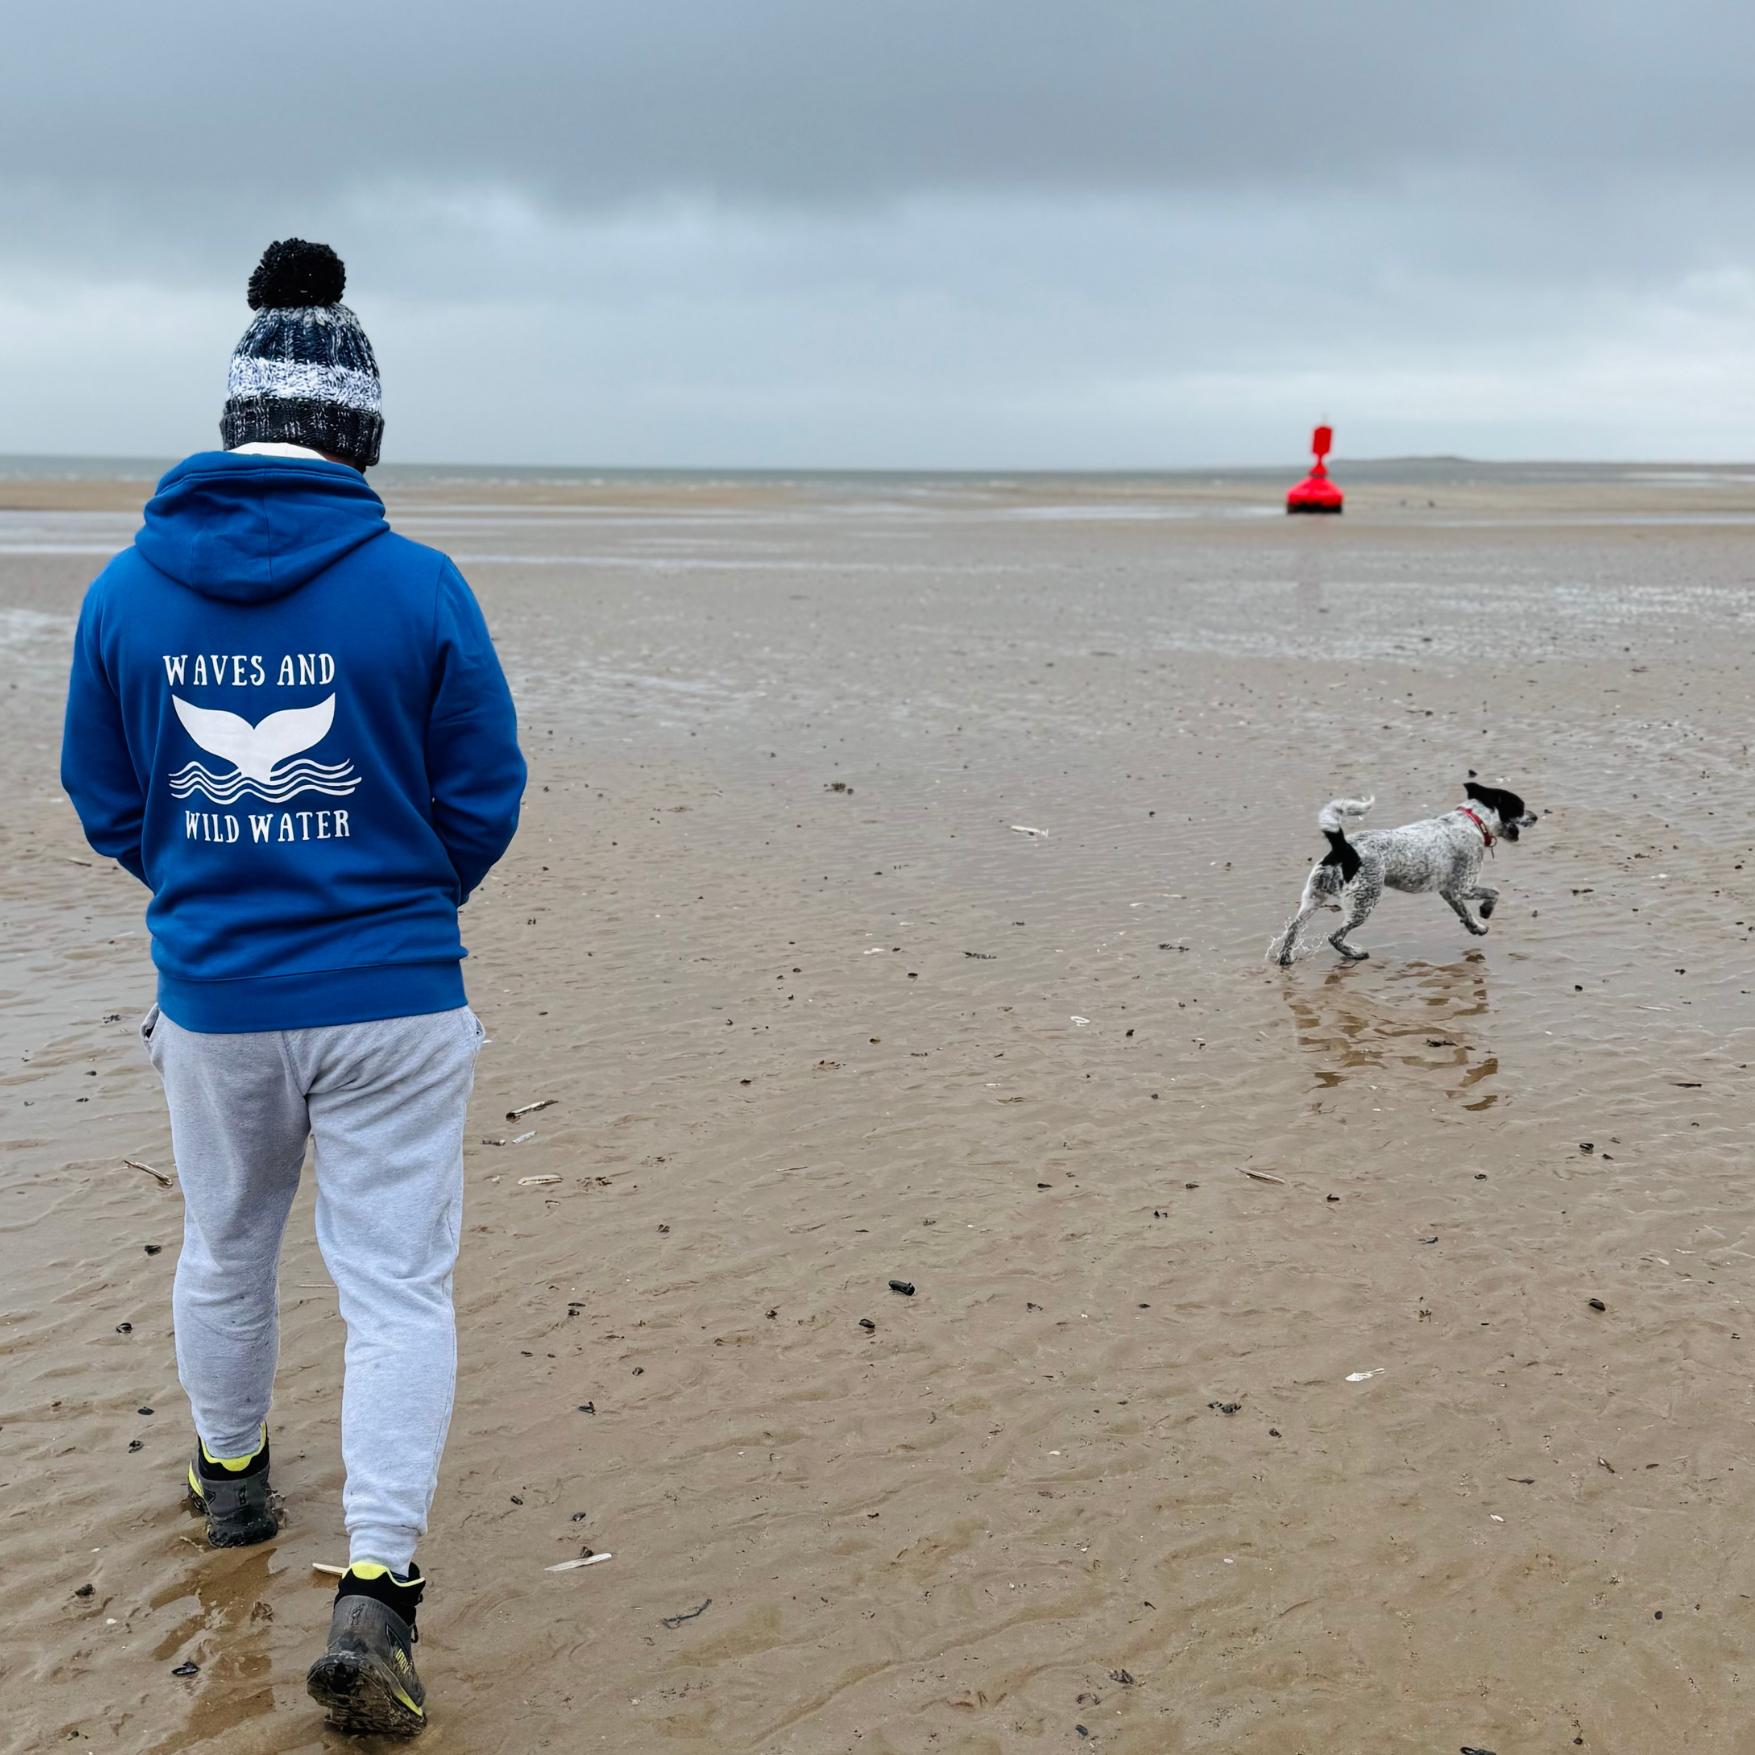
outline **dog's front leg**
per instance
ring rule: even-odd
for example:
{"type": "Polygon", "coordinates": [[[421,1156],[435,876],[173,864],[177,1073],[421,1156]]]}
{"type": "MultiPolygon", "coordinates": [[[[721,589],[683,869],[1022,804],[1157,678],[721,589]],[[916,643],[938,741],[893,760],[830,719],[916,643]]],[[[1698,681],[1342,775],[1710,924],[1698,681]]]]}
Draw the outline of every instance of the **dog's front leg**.
{"type": "Polygon", "coordinates": [[[1478,901],[1480,905],[1479,911],[1482,919],[1486,920],[1490,918],[1495,908],[1499,892],[1495,889],[1484,886],[1477,886],[1466,892],[1466,899],[1478,901]]]}
{"type": "Polygon", "coordinates": [[[1443,898],[1453,909],[1466,928],[1472,935],[1479,936],[1486,935],[1489,929],[1485,924],[1476,921],[1470,914],[1465,897],[1453,891],[1442,891],[1443,898]]]}

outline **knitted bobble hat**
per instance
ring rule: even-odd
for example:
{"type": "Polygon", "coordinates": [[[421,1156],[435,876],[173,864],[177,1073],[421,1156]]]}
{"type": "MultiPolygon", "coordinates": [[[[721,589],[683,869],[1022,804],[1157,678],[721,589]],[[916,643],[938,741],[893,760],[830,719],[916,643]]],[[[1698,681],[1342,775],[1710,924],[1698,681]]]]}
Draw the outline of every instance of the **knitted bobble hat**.
{"type": "Polygon", "coordinates": [[[254,442],[286,442],[325,452],[364,470],[378,463],[383,425],[379,371],[371,345],[353,312],[340,301],[345,285],[345,266],[330,246],[291,239],[270,243],[248,284],[248,303],[258,314],[233,352],[228,377],[228,397],[219,429],[227,451],[254,442]]]}

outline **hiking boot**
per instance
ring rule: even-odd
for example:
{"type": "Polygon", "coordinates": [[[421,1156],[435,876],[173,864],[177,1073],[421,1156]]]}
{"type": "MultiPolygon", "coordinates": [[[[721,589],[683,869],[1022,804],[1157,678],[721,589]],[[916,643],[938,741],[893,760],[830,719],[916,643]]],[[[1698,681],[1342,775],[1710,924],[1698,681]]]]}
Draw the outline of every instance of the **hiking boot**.
{"type": "Polygon", "coordinates": [[[247,1458],[214,1459],[200,1440],[188,1468],[187,1489],[191,1501],[205,1514],[209,1544],[217,1548],[251,1545],[271,1540],[279,1533],[279,1523],[269,1503],[269,1446],[265,1426],[259,1448],[247,1458]]]}
{"type": "Polygon", "coordinates": [[[411,1647],[418,1639],[414,1618],[426,1583],[416,1566],[404,1581],[376,1562],[353,1562],[339,1584],[334,1605],[327,1652],[307,1672],[307,1692],[327,1709],[332,1727],[355,1734],[417,1735],[425,1728],[424,1691],[411,1659],[411,1647]]]}

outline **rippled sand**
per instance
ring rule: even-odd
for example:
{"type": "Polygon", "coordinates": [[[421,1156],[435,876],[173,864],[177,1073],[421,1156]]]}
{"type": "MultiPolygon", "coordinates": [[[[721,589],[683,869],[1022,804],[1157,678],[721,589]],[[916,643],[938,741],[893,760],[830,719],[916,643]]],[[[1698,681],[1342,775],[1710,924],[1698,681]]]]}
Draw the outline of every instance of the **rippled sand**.
{"type": "MultiPolygon", "coordinates": [[[[1739,1750],[1755,1628],[1749,1080],[1755,842],[1747,796],[1755,481],[1736,472],[1444,471],[1362,472],[1344,521],[1286,521],[1269,480],[385,480],[398,525],[459,555],[482,597],[520,698],[533,773],[524,833],[466,918],[472,1000],[491,1029],[469,1136],[460,1396],[431,1538],[420,1659],[434,1699],[429,1751],[999,1752],[1040,1746],[1233,1755],[1483,1749],[1739,1750]],[[1448,808],[1471,767],[1546,813],[1487,873],[1504,894],[1489,939],[1469,940],[1437,899],[1389,897],[1362,933],[1368,964],[1264,962],[1319,844],[1313,813],[1330,794],[1376,792],[1378,827],[1448,808]],[[554,1575],[586,1545],[614,1560],[554,1575]]],[[[308,1752],[338,1747],[302,1690],[330,1597],[310,1564],[339,1558],[339,1325],[302,1202],[288,1238],[276,1459],[288,1524],[271,1548],[214,1555],[176,1501],[187,1435],[168,1331],[180,1201],[122,1159],[173,1169],[160,1103],[134,1034],[152,989],[136,885],[86,852],[53,777],[67,639],[82,583],[132,528],[140,484],[0,482],[0,638],[4,643],[4,1166],[0,1176],[0,1750],[308,1752]]]]}

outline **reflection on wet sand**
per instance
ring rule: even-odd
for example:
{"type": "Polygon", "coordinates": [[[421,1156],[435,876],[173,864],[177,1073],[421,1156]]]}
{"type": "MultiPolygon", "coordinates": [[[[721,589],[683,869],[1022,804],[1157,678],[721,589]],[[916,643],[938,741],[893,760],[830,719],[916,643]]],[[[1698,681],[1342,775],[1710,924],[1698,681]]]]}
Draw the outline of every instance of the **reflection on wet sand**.
{"type": "Polygon", "coordinates": [[[152,1755],[163,1755],[222,1736],[273,1711],[275,1702],[271,1681],[270,1629],[274,1618],[270,1569],[277,1551],[270,1547],[215,1554],[201,1544],[202,1563],[148,1599],[154,1612],[193,1597],[193,1605],[160,1637],[151,1655],[162,1664],[199,1663],[202,1687],[191,1686],[187,1723],[152,1746],[152,1755]]]}
{"type": "Polygon", "coordinates": [[[1443,1074],[1446,1098],[1469,1098],[1463,1108],[1485,1111],[1498,1101],[1498,1093],[1485,1087],[1499,1072],[1498,1056],[1481,1042],[1489,1001],[1486,954],[1472,949],[1451,965],[1415,961],[1368,970],[1356,965],[1335,967],[1315,988],[1287,981],[1282,993],[1295,1022],[1300,1046],[1314,1051],[1318,1089],[1334,1089],[1362,1072],[1382,1072],[1397,1066],[1443,1074]]]}
{"type": "Polygon", "coordinates": [[[1326,561],[1324,532],[1318,527],[1298,530],[1294,564],[1294,601],[1301,625],[1314,626],[1314,617],[1330,613],[1325,599],[1326,561]]]}

